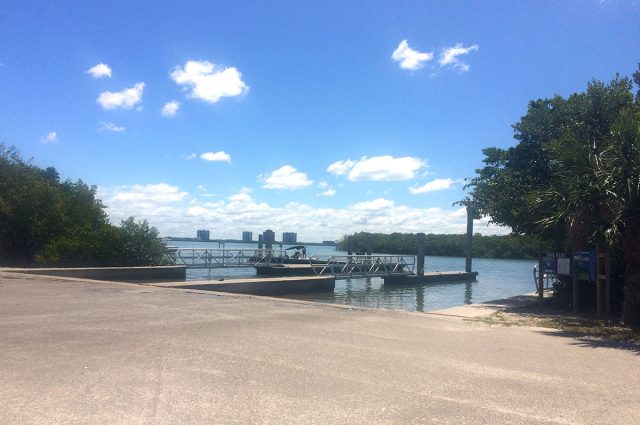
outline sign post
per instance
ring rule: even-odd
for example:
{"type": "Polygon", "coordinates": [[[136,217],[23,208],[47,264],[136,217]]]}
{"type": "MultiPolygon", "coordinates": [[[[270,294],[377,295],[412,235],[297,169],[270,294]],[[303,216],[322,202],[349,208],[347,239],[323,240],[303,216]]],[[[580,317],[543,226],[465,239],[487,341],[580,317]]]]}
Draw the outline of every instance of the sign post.
{"type": "Polygon", "coordinates": [[[543,251],[542,244],[540,247],[539,254],[538,277],[538,300],[541,305],[544,298],[544,270],[543,251]]]}

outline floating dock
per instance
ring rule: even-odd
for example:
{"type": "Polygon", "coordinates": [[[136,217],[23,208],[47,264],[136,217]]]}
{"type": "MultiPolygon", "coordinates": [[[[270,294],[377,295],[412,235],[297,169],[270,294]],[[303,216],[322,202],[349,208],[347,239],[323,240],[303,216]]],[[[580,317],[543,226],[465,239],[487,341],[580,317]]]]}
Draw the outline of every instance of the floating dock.
{"type": "Polygon", "coordinates": [[[393,285],[397,284],[401,285],[414,284],[421,284],[447,282],[464,281],[475,281],[478,274],[477,272],[447,271],[445,271],[447,272],[426,272],[422,275],[411,274],[409,275],[396,275],[382,276],[385,285],[393,285]]]}
{"type": "Polygon", "coordinates": [[[236,293],[258,295],[281,295],[305,293],[332,292],[335,288],[335,278],[331,276],[326,277],[310,276],[308,277],[284,277],[262,278],[233,279],[221,281],[195,281],[178,283],[176,282],[167,282],[152,284],[152,286],[186,289],[193,289],[211,291],[236,293]]]}
{"type": "Polygon", "coordinates": [[[257,276],[314,276],[316,275],[312,266],[311,266],[307,260],[305,263],[279,264],[265,264],[263,265],[259,264],[255,266],[257,276]]]}

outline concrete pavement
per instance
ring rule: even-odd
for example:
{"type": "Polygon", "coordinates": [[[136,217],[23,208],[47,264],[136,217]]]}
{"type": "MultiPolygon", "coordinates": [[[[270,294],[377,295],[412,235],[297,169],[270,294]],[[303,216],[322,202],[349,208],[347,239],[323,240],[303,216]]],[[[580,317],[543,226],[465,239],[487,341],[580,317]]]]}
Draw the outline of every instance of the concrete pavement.
{"type": "Polygon", "coordinates": [[[636,348],[575,339],[555,331],[493,326],[440,315],[364,309],[249,296],[126,284],[0,273],[0,424],[272,424],[293,423],[297,424],[542,423],[640,423],[640,351],[636,348]]]}

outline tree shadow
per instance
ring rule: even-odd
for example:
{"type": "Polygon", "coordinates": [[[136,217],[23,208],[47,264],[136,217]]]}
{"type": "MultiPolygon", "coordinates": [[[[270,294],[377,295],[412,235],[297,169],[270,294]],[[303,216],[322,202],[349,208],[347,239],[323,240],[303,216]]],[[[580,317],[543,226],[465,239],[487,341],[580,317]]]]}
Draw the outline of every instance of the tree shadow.
{"type": "Polygon", "coordinates": [[[593,312],[587,312],[576,315],[566,309],[555,304],[552,299],[545,299],[544,304],[532,303],[507,309],[504,313],[497,313],[506,324],[510,324],[556,329],[542,332],[543,334],[558,337],[575,339],[574,345],[591,348],[614,348],[633,352],[640,355],[640,330],[627,327],[621,324],[619,320],[605,321],[597,318],[593,312]]]}
{"type": "Polygon", "coordinates": [[[609,339],[601,334],[596,335],[596,336],[583,333],[574,332],[559,330],[561,331],[542,331],[543,334],[558,337],[570,338],[575,341],[570,344],[573,345],[588,348],[611,348],[624,350],[633,352],[637,355],[640,355],[640,344],[635,342],[620,340],[609,339]]]}

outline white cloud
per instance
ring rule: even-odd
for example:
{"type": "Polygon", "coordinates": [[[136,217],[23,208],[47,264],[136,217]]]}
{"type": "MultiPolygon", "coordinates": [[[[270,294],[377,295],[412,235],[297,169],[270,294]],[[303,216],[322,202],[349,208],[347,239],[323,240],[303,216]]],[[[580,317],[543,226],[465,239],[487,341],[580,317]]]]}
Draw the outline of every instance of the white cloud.
{"type": "Polygon", "coordinates": [[[247,93],[249,88],[242,79],[242,75],[235,67],[223,68],[207,61],[189,61],[182,67],[176,66],[171,73],[171,77],[177,84],[182,85],[190,97],[203,100],[210,103],[216,103],[223,97],[231,97],[241,95],[247,93]]]}
{"type": "Polygon", "coordinates": [[[164,105],[162,109],[161,114],[163,117],[170,118],[175,116],[180,106],[180,103],[174,100],[169,102],[168,102],[164,105]]]}
{"type": "Polygon", "coordinates": [[[162,204],[179,202],[185,200],[189,193],[180,190],[177,186],[164,183],[159,184],[139,185],[131,185],[117,186],[101,194],[102,196],[106,196],[106,200],[117,203],[122,202],[132,203],[132,205],[136,205],[148,203],[162,204]]]}
{"type": "Polygon", "coordinates": [[[348,173],[355,164],[355,161],[349,160],[343,161],[338,161],[331,164],[327,167],[327,172],[337,175],[344,175],[348,173]]]}
{"type": "Polygon", "coordinates": [[[57,132],[53,131],[51,132],[49,132],[46,136],[41,138],[41,143],[44,144],[52,144],[57,142],[58,140],[57,136],[57,132]]]}
{"type": "Polygon", "coordinates": [[[348,179],[352,181],[363,181],[367,180],[378,181],[395,181],[412,179],[421,168],[426,167],[426,162],[421,159],[413,157],[394,157],[387,155],[373,157],[363,157],[359,160],[355,161],[349,160],[336,162],[328,166],[327,171],[337,175],[343,175],[348,173],[348,179]]]}
{"type": "Polygon", "coordinates": [[[116,124],[109,122],[100,121],[98,124],[99,124],[99,131],[123,132],[127,129],[126,128],[122,126],[117,126],[116,124]]]}
{"type": "Polygon", "coordinates": [[[200,158],[206,161],[215,162],[228,162],[232,161],[230,155],[223,151],[219,151],[217,152],[207,152],[200,154],[200,158]]]}
{"type": "Polygon", "coordinates": [[[112,73],[112,71],[110,67],[106,64],[102,63],[96,65],[88,70],[87,69],[87,73],[91,74],[92,77],[96,79],[106,77],[111,77],[112,73]]]}
{"type": "MultiPolygon", "coordinates": [[[[418,232],[462,234],[466,232],[466,214],[463,208],[450,209],[432,208],[414,208],[397,204],[392,200],[381,198],[356,203],[339,208],[323,208],[301,203],[291,203],[278,207],[254,201],[249,195],[249,191],[244,189],[231,196],[214,198],[197,195],[201,200],[170,184],[162,183],[154,185],[135,185],[98,188],[98,197],[103,200],[111,222],[115,223],[134,215],[138,220],[146,219],[164,235],[183,236],[195,236],[195,231],[208,222],[217,237],[239,238],[243,230],[261,231],[270,227],[277,233],[283,231],[297,231],[300,240],[315,241],[336,239],[345,234],[362,231],[389,233],[394,232],[414,233],[418,232]]],[[[488,224],[488,217],[475,221],[474,231],[487,235],[510,233],[508,228],[488,224]]]]}
{"type": "Polygon", "coordinates": [[[463,47],[462,43],[458,43],[454,46],[443,49],[440,55],[439,62],[440,66],[450,66],[457,69],[461,72],[465,72],[469,70],[470,66],[461,60],[460,60],[459,56],[465,55],[473,51],[477,51],[480,47],[478,45],[474,45],[467,47],[463,47]]]}
{"type": "Polygon", "coordinates": [[[334,196],[336,193],[337,192],[333,189],[330,188],[321,193],[317,196],[329,197],[334,196]]]}
{"type": "Polygon", "coordinates": [[[192,160],[198,157],[197,156],[195,153],[190,153],[192,154],[189,154],[185,156],[184,155],[184,159],[188,160],[192,160]]]}
{"type": "Polygon", "coordinates": [[[383,198],[379,198],[371,201],[362,202],[354,204],[352,207],[354,210],[373,211],[378,211],[384,209],[390,209],[394,207],[394,202],[383,198]]]}
{"type": "Polygon", "coordinates": [[[467,212],[466,207],[462,207],[451,213],[452,218],[453,217],[459,218],[461,217],[466,218],[467,216],[467,212]]]}
{"type": "Polygon", "coordinates": [[[431,181],[421,186],[413,186],[408,189],[413,194],[420,194],[433,192],[437,191],[444,190],[451,188],[455,184],[454,180],[450,178],[442,179],[438,178],[431,181]]]}
{"type": "Polygon", "coordinates": [[[241,192],[236,194],[232,195],[227,199],[232,202],[244,202],[244,203],[252,201],[252,197],[246,192],[241,192]]]}
{"type": "Polygon", "coordinates": [[[145,85],[143,82],[139,82],[130,88],[125,89],[119,92],[114,92],[106,91],[100,94],[97,101],[104,109],[109,110],[119,108],[130,110],[137,104],[141,102],[142,96],[145,85]]]}
{"type": "Polygon", "coordinates": [[[433,59],[434,54],[431,52],[421,52],[411,49],[408,44],[407,40],[402,40],[392,55],[393,60],[400,63],[401,68],[409,70],[416,70],[422,68],[425,63],[433,59]]]}
{"type": "Polygon", "coordinates": [[[293,167],[289,165],[285,165],[275,170],[267,177],[263,180],[264,184],[263,187],[269,189],[287,189],[294,190],[309,186],[313,184],[313,181],[309,179],[305,173],[298,171],[293,167]]]}

